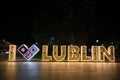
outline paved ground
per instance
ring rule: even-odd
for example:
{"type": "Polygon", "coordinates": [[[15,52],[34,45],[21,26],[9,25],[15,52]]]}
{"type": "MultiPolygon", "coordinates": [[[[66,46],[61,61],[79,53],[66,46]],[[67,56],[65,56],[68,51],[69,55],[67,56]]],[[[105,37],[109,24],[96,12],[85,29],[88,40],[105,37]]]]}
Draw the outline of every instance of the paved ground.
{"type": "Polygon", "coordinates": [[[96,62],[10,62],[6,61],[4,62],[0,62],[0,80],[120,80],[120,63],[101,62],[100,63],[96,62]]]}
{"type": "Polygon", "coordinates": [[[30,63],[30,61],[28,62],[22,57],[17,57],[17,58],[16,62],[8,62],[8,55],[0,55],[0,80],[120,80],[120,62],[119,58],[115,59],[118,60],[114,63],[108,62],[40,62],[40,59],[37,59],[33,58],[30,63]]]}

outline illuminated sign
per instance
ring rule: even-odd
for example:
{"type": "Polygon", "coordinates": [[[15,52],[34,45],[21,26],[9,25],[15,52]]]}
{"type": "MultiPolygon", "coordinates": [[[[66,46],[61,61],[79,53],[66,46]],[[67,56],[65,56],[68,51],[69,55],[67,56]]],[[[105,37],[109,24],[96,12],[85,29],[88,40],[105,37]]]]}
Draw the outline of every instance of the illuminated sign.
{"type": "Polygon", "coordinates": [[[24,58],[28,61],[36,54],[38,53],[39,49],[36,45],[33,44],[29,49],[24,43],[23,45],[21,45],[18,49],[19,53],[21,53],[24,58]]]}
{"type": "Polygon", "coordinates": [[[88,56],[87,53],[87,46],[85,45],[78,47],[80,46],[74,45],[69,45],[67,48],[66,45],[61,45],[60,48],[61,51],[59,52],[61,52],[59,56],[58,51],[58,45],[53,45],[52,56],[49,56],[48,53],[48,47],[47,45],[43,45],[42,48],[42,61],[64,61],[67,55],[67,61],[105,61],[105,57],[108,61],[113,62],[115,62],[115,53],[114,46],[109,46],[107,50],[104,46],[92,46],[91,49],[91,56],[88,56]]]}
{"type": "MultiPolygon", "coordinates": [[[[106,60],[110,62],[115,62],[115,50],[114,46],[108,46],[108,48],[106,48],[103,46],[91,46],[91,53],[87,53],[89,52],[86,50],[88,50],[86,45],[79,46],[75,45],[67,45],[69,46],[63,45],[59,46],[57,45],[53,45],[52,48],[52,55],[48,55],[51,53],[48,53],[48,49],[49,49],[48,45],[42,45],[42,60],[40,61],[100,61],[98,62],[102,61],[106,61],[106,60]],[[89,54],[91,55],[88,55],[89,54]]],[[[18,48],[19,53],[21,53],[26,60],[28,60],[32,59],[33,56],[39,52],[39,48],[35,45],[34,44],[29,48],[24,44],[22,45],[18,48]]],[[[9,55],[11,55],[10,53],[9,55]]]]}
{"type": "Polygon", "coordinates": [[[15,61],[16,59],[16,45],[10,45],[9,48],[9,58],[8,56],[9,60],[10,61],[15,61]]]}

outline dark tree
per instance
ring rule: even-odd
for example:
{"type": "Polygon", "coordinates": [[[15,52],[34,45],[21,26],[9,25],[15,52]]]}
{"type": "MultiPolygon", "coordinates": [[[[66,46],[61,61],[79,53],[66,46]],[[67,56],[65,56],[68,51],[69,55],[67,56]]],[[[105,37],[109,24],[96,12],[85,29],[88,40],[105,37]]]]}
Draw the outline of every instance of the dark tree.
{"type": "Polygon", "coordinates": [[[34,24],[33,31],[32,35],[34,39],[42,44],[46,44],[48,43],[50,38],[53,37],[55,38],[54,43],[65,44],[76,44],[81,43],[79,44],[85,43],[89,41],[91,41],[94,36],[94,33],[96,29],[96,1],[94,0],[79,0],[75,1],[73,0],[65,1],[67,0],[63,0],[59,1],[52,2],[52,1],[43,2],[40,4],[35,6],[34,20],[34,24]]]}

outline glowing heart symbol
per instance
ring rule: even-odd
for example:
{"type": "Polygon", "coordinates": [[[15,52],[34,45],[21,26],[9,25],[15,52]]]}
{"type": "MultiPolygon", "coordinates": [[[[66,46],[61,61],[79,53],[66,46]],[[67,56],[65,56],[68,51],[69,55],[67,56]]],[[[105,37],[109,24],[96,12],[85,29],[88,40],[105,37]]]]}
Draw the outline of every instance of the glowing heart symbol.
{"type": "Polygon", "coordinates": [[[24,58],[28,61],[36,54],[39,52],[39,48],[34,44],[29,48],[24,44],[22,45],[18,48],[19,53],[21,53],[24,58]]]}

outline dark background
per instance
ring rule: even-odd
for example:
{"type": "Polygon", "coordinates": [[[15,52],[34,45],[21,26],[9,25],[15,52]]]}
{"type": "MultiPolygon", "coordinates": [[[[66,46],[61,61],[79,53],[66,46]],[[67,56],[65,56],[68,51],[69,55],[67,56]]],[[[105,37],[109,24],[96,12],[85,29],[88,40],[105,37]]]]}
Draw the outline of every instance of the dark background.
{"type": "MultiPolygon", "coordinates": [[[[82,34],[84,35],[88,35],[88,39],[93,40],[99,39],[100,40],[104,40],[109,39],[116,41],[120,41],[119,34],[119,25],[120,27],[119,18],[119,6],[117,2],[110,1],[108,2],[96,2],[96,0],[65,0],[55,1],[51,1],[47,0],[49,1],[31,2],[15,2],[14,4],[2,5],[1,8],[1,22],[0,27],[1,25],[0,34],[0,39],[2,40],[4,39],[11,42],[16,44],[31,43],[33,42],[34,44],[35,39],[37,42],[37,39],[33,36],[35,32],[40,32],[36,35],[44,34],[48,34],[47,38],[48,37],[52,37],[53,36],[55,37],[63,32],[65,34],[72,35],[72,33],[76,37],[82,34]],[[35,30],[39,29],[38,30],[38,31],[35,30]]],[[[42,38],[44,37],[39,36],[42,38]]],[[[84,39],[82,36],[81,39],[82,37],[84,41],[84,39]]],[[[46,38],[45,38],[43,39],[48,39],[46,38]]]]}

